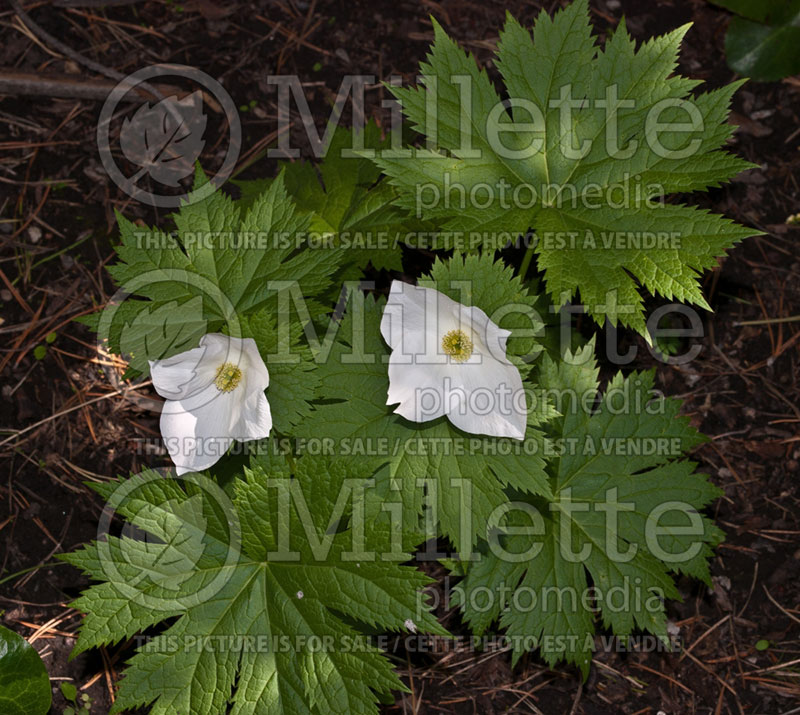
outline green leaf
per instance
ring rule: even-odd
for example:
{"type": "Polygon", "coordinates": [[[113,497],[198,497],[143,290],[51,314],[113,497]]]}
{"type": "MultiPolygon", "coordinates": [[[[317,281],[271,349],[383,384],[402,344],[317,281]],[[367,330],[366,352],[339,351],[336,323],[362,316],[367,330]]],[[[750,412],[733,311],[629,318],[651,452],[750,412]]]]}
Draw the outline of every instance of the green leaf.
{"type": "Polygon", "coordinates": [[[197,347],[200,339],[208,332],[208,321],[203,318],[203,301],[199,295],[182,303],[172,301],[159,304],[144,302],[142,308],[136,312],[132,320],[123,324],[119,336],[119,351],[128,357],[130,368],[141,373],[149,372],[148,359],[165,358],[197,347]]]}
{"type": "Polygon", "coordinates": [[[800,10],[800,0],[761,0],[755,3],[750,0],[711,0],[713,4],[723,7],[740,16],[759,23],[772,24],[783,24],[790,23],[800,10]]]}
{"type": "Polygon", "coordinates": [[[764,0],[747,9],[724,4],[742,16],[732,17],[725,39],[725,47],[728,64],[734,71],[758,81],[774,81],[800,73],[800,2],[783,0],[773,1],[764,0]]]}
{"type": "Polygon", "coordinates": [[[283,334],[278,329],[277,321],[270,311],[263,309],[250,316],[247,335],[254,338],[269,372],[270,382],[267,392],[274,429],[280,434],[289,434],[311,411],[311,403],[316,397],[321,383],[311,351],[306,343],[301,341],[302,329],[297,323],[284,322],[289,328],[288,334],[283,334]]]}
{"type": "Polygon", "coordinates": [[[60,689],[64,698],[71,702],[75,702],[77,698],[77,689],[75,685],[71,683],[65,682],[60,683],[60,689]]]}
{"type": "Polygon", "coordinates": [[[255,459],[243,478],[234,481],[231,501],[209,478],[170,479],[149,472],[96,488],[130,524],[120,537],[110,536],[63,558],[98,580],[73,603],[86,615],[74,652],[110,643],[170,620],[164,632],[141,646],[127,666],[112,713],[151,704],[153,715],[181,712],[250,714],[377,713],[374,695],[404,688],[389,663],[367,637],[365,628],[409,630],[409,620],[421,630],[444,634],[418,593],[430,580],[417,570],[399,564],[411,557],[395,548],[387,528],[370,529],[368,542],[349,529],[357,510],[346,508],[348,498],[354,503],[364,480],[341,462],[307,457],[296,462],[292,475],[286,462],[255,459]]]}
{"type": "MultiPolygon", "coordinates": [[[[239,338],[246,317],[264,308],[276,309],[278,292],[286,282],[295,283],[306,298],[319,310],[313,299],[327,292],[344,255],[340,249],[305,250],[310,216],[296,208],[286,192],[282,174],[243,208],[218,190],[202,200],[184,205],[174,217],[176,230],[172,235],[154,229],[140,229],[118,214],[122,243],[116,248],[120,260],[108,270],[126,292],[149,300],[128,299],[93,321],[114,352],[132,351],[135,371],[147,372],[147,360],[165,358],[191,345],[202,332],[222,331],[239,338]]],[[[208,180],[198,168],[194,191],[198,191],[208,180]]]]}
{"type": "Polygon", "coordinates": [[[483,559],[471,566],[457,596],[470,624],[480,635],[497,619],[511,638],[514,662],[528,649],[538,645],[543,658],[551,665],[561,659],[574,663],[587,675],[594,641],[596,611],[604,627],[623,637],[637,630],[652,632],[668,643],[663,600],[680,596],[668,571],[687,574],[711,583],[707,561],[723,533],[698,511],[722,493],[682,455],[704,440],[679,413],[680,402],[653,393],[653,372],[614,376],[594,410],[598,373],[591,344],[574,355],[568,352],[559,363],[545,356],[540,380],[558,394],[554,399],[563,416],[549,422],[549,454],[556,455],[548,464],[552,497],[519,494],[507,522],[495,524],[491,540],[483,544],[483,559]],[[487,601],[474,596],[488,588],[492,594],[487,608],[476,606],[487,601]]]}
{"type": "MultiPolygon", "coordinates": [[[[468,554],[492,511],[506,501],[505,485],[531,493],[549,493],[542,453],[542,434],[538,427],[553,416],[552,406],[533,383],[530,387],[528,430],[524,441],[462,433],[444,417],[426,423],[415,423],[395,414],[386,403],[388,383],[387,365],[389,350],[381,338],[380,323],[384,303],[354,292],[350,309],[342,322],[327,360],[320,367],[321,383],[320,396],[323,400],[296,433],[312,444],[322,436],[335,452],[356,464],[364,464],[375,473],[376,492],[382,495],[385,503],[400,503],[406,524],[414,524],[425,505],[426,493],[442,534],[450,538],[462,555],[468,554]]],[[[500,261],[494,263],[490,256],[455,257],[446,263],[438,262],[422,284],[434,287],[466,305],[477,305],[504,328],[513,331],[509,343],[509,356],[525,376],[531,369],[520,357],[533,351],[530,336],[521,330],[536,333],[539,322],[529,316],[535,299],[500,261]],[[497,311],[510,304],[520,312],[498,316],[497,311]]]]}
{"type": "Polygon", "coordinates": [[[0,710],[5,715],[43,715],[49,711],[52,697],[48,673],[36,650],[20,635],[0,625],[0,710]]]}
{"type": "Polygon", "coordinates": [[[688,25],[636,47],[622,22],[601,50],[591,36],[587,0],[578,0],[551,18],[542,11],[531,34],[509,15],[501,35],[495,60],[509,98],[504,105],[486,73],[435,24],[435,41],[421,69],[422,83],[418,88],[391,88],[415,128],[427,138],[427,145],[412,158],[378,157],[377,162],[401,191],[399,203],[409,209],[424,207],[428,218],[442,222],[444,230],[482,235],[488,247],[500,234],[524,235],[532,228],[536,236],[532,246],[551,298],[559,306],[579,294],[588,311],[601,326],[606,319],[646,333],[640,289],[707,307],[697,279],[732,245],[755,232],[709,213],[663,202],[664,195],[714,187],[753,165],[720,149],[734,130],[726,121],[735,84],[694,97],[689,94],[698,83],[675,74],[678,47],[688,25]],[[687,116],[694,117],[693,131],[686,131],[687,116]]]}
{"type": "MultiPolygon", "coordinates": [[[[368,152],[388,148],[389,138],[381,139],[381,130],[373,120],[366,124],[361,134],[337,125],[318,167],[302,161],[285,164],[282,169],[287,191],[299,208],[312,215],[309,230],[316,233],[317,251],[327,245],[344,248],[347,269],[341,277],[347,279],[359,276],[362,269],[370,263],[377,269],[402,269],[400,244],[405,235],[419,224],[393,203],[398,192],[386,182],[377,183],[382,173],[372,160],[353,153],[353,147],[361,147],[368,152]]],[[[234,181],[241,190],[245,204],[271,184],[270,178],[252,181],[234,181]]]]}

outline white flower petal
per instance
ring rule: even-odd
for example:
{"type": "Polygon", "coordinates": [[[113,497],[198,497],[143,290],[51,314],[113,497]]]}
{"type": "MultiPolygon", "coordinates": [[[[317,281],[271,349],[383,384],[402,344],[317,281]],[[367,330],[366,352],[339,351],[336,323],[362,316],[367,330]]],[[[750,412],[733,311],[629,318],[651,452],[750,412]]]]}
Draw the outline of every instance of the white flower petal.
{"type": "Polygon", "coordinates": [[[441,348],[441,337],[448,331],[461,328],[469,319],[468,315],[461,317],[463,306],[434,289],[416,286],[395,280],[392,284],[389,297],[382,316],[381,325],[381,335],[397,356],[396,360],[419,365],[444,365],[449,361],[441,348]]]}
{"type": "Polygon", "coordinates": [[[491,357],[502,362],[507,361],[506,354],[508,336],[512,333],[508,330],[499,328],[487,315],[483,310],[476,306],[467,308],[474,335],[478,336],[481,356],[488,353],[491,357]]]}
{"type": "MultiPolygon", "coordinates": [[[[203,336],[198,343],[202,346],[206,346],[213,350],[217,351],[224,356],[237,348],[242,343],[241,339],[231,337],[221,333],[210,333],[203,336]]],[[[229,361],[227,357],[224,360],[229,361]]]]}
{"type": "Polygon", "coordinates": [[[238,441],[247,441],[267,438],[272,428],[271,411],[266,396],[261,391],[250,394],[242,408],[238,419],[231,429],[231,436],[238,441]]]}
{"type": "Polygon", "coordinates": [[[389,385],[386,405],[399,403],[394,412],[414,422],[427,422],[445,415],[444,382],[447,366],[425,365],[424,368],[395,359],[396,352],[392,352],[388,367],[389,385]]]}
{"type": "Polygon", "coordinates": [[[168,400],[165,404],[161,415],[160,426],[162,436],[179,475],[188,472],[206,469],[216,463],[225,453],[232,443],[231,429],[236,408],[236,400],[231,393],[222,393],[212,385],[210,389],[217,393],[214,398],[207,389],[202,395],[196,395],[196,401],[203,403],[199,406],[188,404],[184,401],[168,400]]]}
{"type": "Polygon", "coordinates": [[[391,286],[390,293],[382,316],[380,328],[382,336],[389,346],[400,355],[410,356],[425,353],[425,337],[426,295],[423,289],[394,279],[391,286]],[[424,329],[413,332],[404,331],[403,325],[414,324],[424,329]]]}
{"type": "Polygon", "coordinates": [[[241,341],[241,347],[247,362],[247,368],[245,376],[248,393],[250,390],[263,392],[269,386],[269,373],[267,367],[262,358],[255,342],[252,338],[246,338],[241,341]]]}
{"type": "Polygon", "coordinates": [[[209,361],[212,357],[220,364],[228,363],[244,369],[248,361],[243,344],[244,340],[218,333],[206,334],[200,341],[200,346],[206,347],[209,351],[208,356],[209,361]]]}
{"type": "Polygon", "coordinates": [[[453,397],[448,399],[447,417],[458,428],[469,433],[482,434],[498,437],[507,437],[520,440],[524,439],[527,423],[526,399],[519,370],[510,362],[496,360],[489,355],[484,355],[480,365],[460,365],[451,372],[453,397]]]}
{"type": "Polygon", "coordinates": [[[163,360],[149,361],[153,384],[158,394],[165,398],[174,400],[183,399],[204,389],[213,381],[216,369],[212,362],[207,359],[208,348],[201,346],[163,360]]]}

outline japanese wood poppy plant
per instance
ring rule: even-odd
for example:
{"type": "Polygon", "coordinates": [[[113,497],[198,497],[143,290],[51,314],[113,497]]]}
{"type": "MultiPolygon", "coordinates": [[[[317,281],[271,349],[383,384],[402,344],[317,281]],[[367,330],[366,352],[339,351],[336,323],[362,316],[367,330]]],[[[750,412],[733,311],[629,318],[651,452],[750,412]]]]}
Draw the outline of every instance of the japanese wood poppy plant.
{"type": "Polygon", "coordinates": [[[436,554],[459,586],[454,599],[475,635],[502,632],[511,640],[513,661],[531,651],[551,665],[564,660],[588,676],[596,633],[652,633],[668,645],[666,603],[680,597],[675,575],[710,581],[708,561],[723,533],[703,511],[720,493],[686,456],[704,439],[680,413],[680,402],[658,392],[654,371],[601,374],[593,336],[563,338],[574,302],[582,301],[593,331],[608,323],[653,341],[645,310],[645,295],[707,306],[698,281],[726,250],[755,231],[671,198],[725,182],[751,165],[724,150],[729,102],[739,83],[704,93],[674,70],[684,27],[636,46],[622,22],[601,47],[592,34],[586,0],[578,0],[552,16],[542,11],[531,30],[508,16],[496,48],[497,83],[434,22],[435,37],[416,87],[390,87],[419,141],[398,148],[399,137],[384,136],[376,124],[332,131],[322,163],[284,163],[273,178],[239,181],[195,199],[208,180],[198,168],[192,198],[162,228],[141,228],[120,216],[118,262],[110,269],[127,300],[93,322],[108,347],[129,362],[127,380],[148,374],[163,402],[159,426],[173,468],[95,486],[128,528],[63,557],[96,581],[72,604],[85,614],[76,653],[148,632],[124,671],[113,712],[149,705],[152,713],[372,713],[402,685],[376,634],[447,637],[424,590],[431,580],[412,562],[423,544],[449,543],[452,554],[436,554]],[[390,241],[355,240],[356,234],[389,235],[390,241]]]}

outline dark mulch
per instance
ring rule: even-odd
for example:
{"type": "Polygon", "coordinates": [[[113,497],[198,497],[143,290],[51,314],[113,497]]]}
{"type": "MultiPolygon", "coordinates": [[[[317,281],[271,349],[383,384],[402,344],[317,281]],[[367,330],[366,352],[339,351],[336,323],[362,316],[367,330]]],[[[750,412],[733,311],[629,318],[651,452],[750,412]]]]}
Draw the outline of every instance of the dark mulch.
{"type": "MultiPolygon", "coordinates": [[[[796,77],[781,83],[749,84],[734,97],[735,151],[761,166],[728,185],[691,200],[766,232],[738,246],[705,281],[706,296],[716,312],[706,316],[700,354],[685,366],[657,364],[642,341],[621,335],[621,345],[636,344],[639,354],[630,367],[657,367],[659,386],[668,394],[685,398],[686,412],[711,439],[694,456],[725,492],[712,511],[728,536],[712,563],[714,589],[681,579],[684,603],[669,603],[669,614],[686,648],[684,654],[599,652],[585,685],[571,668],[548,672],[533,653],[512,670],[506,651],[395,653],[398,669],[413,690],[385,712],[450,713],[800,713],[800,586],[798,582],[800,469],[799,325],[772,320],[800,315],[800,245],[785,219],[799,209],[797,180],[800,83],[796,77]]],[[[144,444],[158,434],[157,417],[115,394],[89,330],[69,321],[105,300],[114,290],[103,268],[112,255],[115,209],[153,225],[165,215],[128,199],[102,172],[94,137],[100,102],[42,97],[0,96],[0,278],[1,428],[24,431],[1,445],[0,530],[5,548],[0,556],[2,622],[32,638],[54,679],[70,679],[91,695],[95,712],[107,712],[115,679],[132,648],[127,644],[67,660],[80,617],[64,605],[87,584],[69,566],[51,567],[54,552],[72,549],[95,536],[101,503],[82,483],[164,462],[144,444]],[[51,331],[58,335],[41,361],[33,353],[51,331]],[[9,579],[10,574],[39,565],[38,571],[9,579]]],[[[124,73],[158,61],[191,64],[220,79],[238,105],[256,104],[242,115],[245,151],[264,144],[276,127],[276,90],[266,82],[270,73],[298,74],[321,129],[343,74],[401,75],[410,83],[432,37],[431,13],[491,71],[491,50],[506,10],[530,24],[542,2],[393,1],[217,3],[172,1],[69,9],[30,4],[29,14],[54,37],[106,67],[124,73]]],[[[722,54],[727,14],[702,0],[592,0],[593,19],[600,34],[617,25],[624,12],[632,35],[643,39],[693,20],[681,58],[680,71],[717,87],[733,79],[722,54]]],[[[12,10],[0,11],[0,65],[20,71],[65,73],[80,82],[96,75],[22,33],[12,10]]],[[[368,112],[386,124],[383,87],[367,89],[368,112]]],[[[211,169],[219,163],[218,148],[209,143],[201,161],[211,169]]],[[[243,175],[269,175],[275,164],[262,159],[243,175]]],[[[444,615],[452,630],[465,632],[454,611],[444,615]]],[[[293,143],[307,147],[303,131],[294,123],[293,143]]],[[[54,713],[65,703],[57,696],[54,713]]]]}

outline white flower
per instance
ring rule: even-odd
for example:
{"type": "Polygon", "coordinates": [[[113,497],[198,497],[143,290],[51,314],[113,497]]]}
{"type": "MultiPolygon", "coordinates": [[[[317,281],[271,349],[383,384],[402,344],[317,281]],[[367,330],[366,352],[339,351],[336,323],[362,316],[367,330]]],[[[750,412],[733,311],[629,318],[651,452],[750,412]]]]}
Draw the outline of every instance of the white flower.
{"type": "Polygon", "coordinates": [[[389,383],[387,404],[399,403],[394,412],[412,421],[425,422],[446,415],[455,426],[466,432],[524,440],[527,421],[527,406],[519,370],[506,358],[506,345],[510,332],[499,328],[479,307],[461,305],[436,290],[394,281],[381,321],[381,333],[392,350],[388,365],[389,383]]]}
{"type": "Polygon", "coordinates": [[[264,392],[269,383],[269,374],[253,339],[236,338],[216,333],[204,335],[199,347],[163,360],[150,361],[152,380],[157,393],[166,399],[160,421],[161,433],[178,474],[206,469],[216,463],[234,441],[248,441],[267,437],[272,427],[270,408],[264,392]]]}

